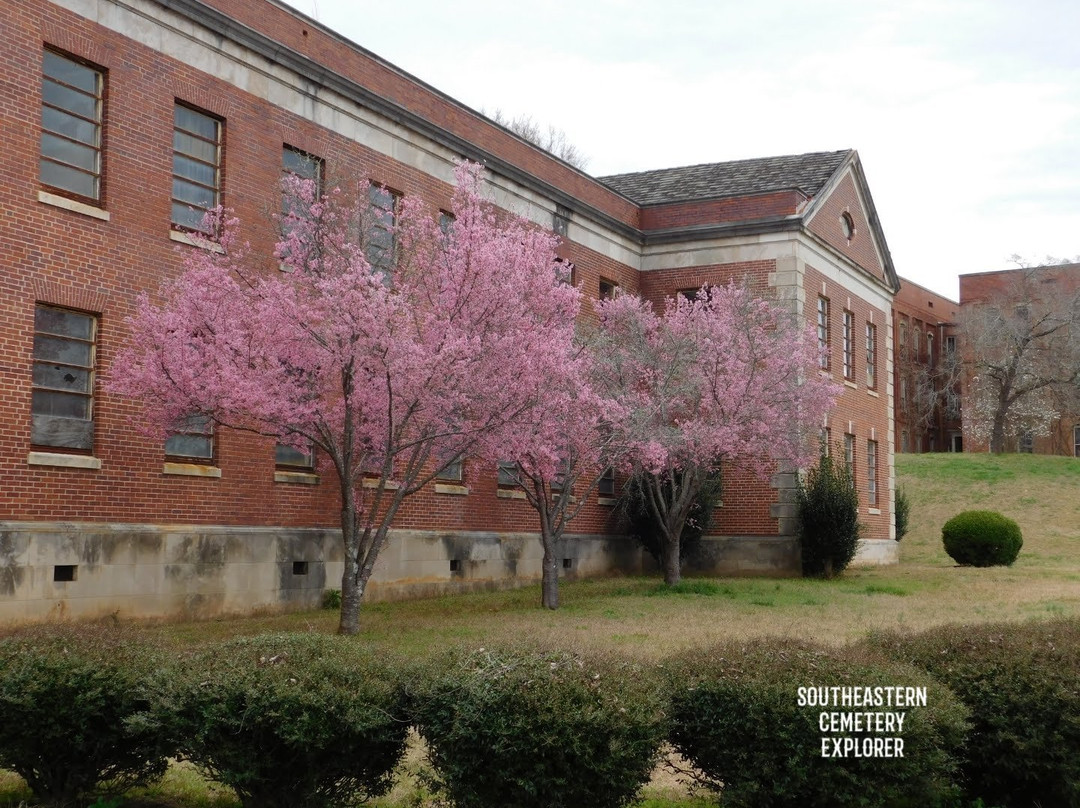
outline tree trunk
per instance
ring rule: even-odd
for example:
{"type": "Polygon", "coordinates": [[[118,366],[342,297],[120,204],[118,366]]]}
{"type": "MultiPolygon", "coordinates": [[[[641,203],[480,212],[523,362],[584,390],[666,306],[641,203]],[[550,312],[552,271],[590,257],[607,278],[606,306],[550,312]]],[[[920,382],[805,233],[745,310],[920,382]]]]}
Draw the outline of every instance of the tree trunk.
{"type": "Polygon", "coordinates": [[[1005,453],[1005,438],[1004,415],[1000,410],[995,413],[991,434],[990,443],[990,452],[997,454],[1005,453]]]}
{"type": "Polygon", "coordinates": [[[358,534],[357,517],[352,488],[343,479],[341,486],[341,525],[344,556],[344,568],[341,586],[341,604],[338,633],[344,635],[356,635],[359,631],[359,610],[364,592],[361,580],[359,549],[360,538],[358,534]]]}
{"type": "Polygon", "coordinates": [[[548,536],[542,537],[544,547],[542,566],[542,607],[553,610],[558,608],[559,604],[558,578],[559,574],[559,560],[554,551],[554,543],[548,536]]]}
{"type": "Polygon", "coordinates": [[[681,571],[680,548],[681,530],[662,537],[662,561],[665,584],[672,586],[677,585],[681,580],[681,571]]]}

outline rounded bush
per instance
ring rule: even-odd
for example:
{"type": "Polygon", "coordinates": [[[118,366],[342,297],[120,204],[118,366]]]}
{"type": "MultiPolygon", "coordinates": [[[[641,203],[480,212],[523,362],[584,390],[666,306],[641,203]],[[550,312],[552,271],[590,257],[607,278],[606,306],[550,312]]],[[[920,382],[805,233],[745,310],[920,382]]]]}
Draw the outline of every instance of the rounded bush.
{"type": "Polygon", "coordinates": [[[650,776],[665,734],[662,701],[651,678],[635,665],[609,657],[589,660],[571,654],[539,651],[483,650],[453,657],[422,675],[414,705],[417,727],[428,743],[429,756],[444,791],[458,808],[509,806],[515,808],[613,808],[629,804],[650,776]]]}
{"type": "Polygon", "coordinates": [[[253,808],[318,808],[348,805],[385,793],[391,785],[391,773],[404,751],[408,724],[403,706],[400,669],[362,649],[349,638],[313,634],[278,634],[243,638],[211,646],[183,660],[172,675],[173,698],[161,708],[160,719],[171,726],[183,754],[212,778],[235,789],[243,805],[253,808]]]}
{"type": "Polygon", "coordinates": [[[73,806],[95,793],[118,792],[161,776],[166,768],[170,746],[157,724],[141,720],[153,700],[148,685],[152,673],[160,668],[162,656],[131,630],[92,624],[34,626],[0,640],[0,768],[12,769],[25,779],[40,802],[52,806],[73,806]]]}
{"type": "Polygon", "coordinates": [[[949,556],[959,564],[981,567],[1000,565],[1010,565],[1016,560],[1023,543],[1020,529],[1016,522],[996,512],[972,510],[960,513],[944,524],[942,531],[944,547],[949,556]]]}
{"type": "Polygon", "coordinates": [[[913,662],[949,687],[970,710],[972,728],[961,759],[962,784],[970,801],[980,798],[988,805],[1018,808],[1037,806],[1080,807],[1080,620],[1075,619],[1039,623],[945,626],[913,635],[890,633],[873,636],[869,642],[892,657],[913,662]]]}
{"type": "Polygon", "coordinates": [[[815,808],[935,805],[952,795],[957,753],[965,737],[967,712],[946,688],[915,668],[894,663],[864,651],[830,651],[787,640],[762,640],[747,644],[729,644],[691,651],[667,660],[664,665],[671,693],[671,743],[698,771],[703,785],[722,791],[723,805],[741,808],[815,808]],[[859,688],[896,687],[927,687],[926,707],[838,706],[822,703],[814,696],[833,686],[859,688]],[[867,712],[904,712],[903,728],[881,733],[834,733],[830,715],[867,712]],[[831,741],[849,739],[863,751],[871,743],[871,754],[892,756],[860,756],[850,749],[838,755],[831,741]],[[902,741],[901,757],[894,742],[890,750],[873,751],[874,742],[896,737],[902,741]]]}

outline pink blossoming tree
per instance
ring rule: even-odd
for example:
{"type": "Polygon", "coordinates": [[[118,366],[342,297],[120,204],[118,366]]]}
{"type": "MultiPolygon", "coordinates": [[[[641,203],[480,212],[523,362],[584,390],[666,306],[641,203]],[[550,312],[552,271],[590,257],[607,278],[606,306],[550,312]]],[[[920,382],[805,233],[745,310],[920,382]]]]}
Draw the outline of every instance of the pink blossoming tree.
{"type": "MultiPolygon", "coordinates": [[[[144,423],[159,438],[193,413],[229,428],[252,431],[298,448],[316,446],[339,480],[344,565],[340,633],[356,634],[364,591],[402,503],[461,455],[500,458],[511,452],[520,425],[532,423],[549,401],[549,379],[569,363],[580,292],[556,278],[555,237],[509,215],[501,216],[481,196],[482,175],[478,166],[466,164],[457,169],[452,224],[443,226],[417,199],[405,198],[393,228],[394,269],[367,258],[362,233],[371,214],[364,191],[353,204],[339,190],[317,199],[311,182],[287,180],[291,196],[275,258],[253,254],[238,238],[236,221],[221,221],[219,243],[187,253],[185,274],[162,290],[159,304],[143,294],[130,322],[131,338],[112,367],[110,389],[148,401],[144,423]]],[[[385,231],[378,246],[386,249],[385,231]]]]}
{"type": "Polygon", "coordinates": [[[513,450],[505,457],[515,465],[502,468],[521,488],[529,504],[538,513],[542,551],[542,607],[556,609],[559,605],[558,582],[561,555],[559,551],[565,531],[597,488],[604,470],[610,466],[618,455],[613,432],[607,425],[622,412],[619,402],[598,395],[592,382],[593,356],[587,345],[582,345],[575,356],[549,378],[549,402],[518,433],[513,450]]]}
{"type": "Polygon", "coordinates": [[[779,467],[799,468],[815,458],[817,432],[839,389],[818,373],[817,340],[783,306],[752,295],[746,288],[731,284],[702,289],[693,301],[680,297],[666,301],[664,312],[658,315],[648,303],[628,294],[596,304],[600,318],[598,360],[602,363],[598,387],[623,404],[623,416],[613,423],[618,443],[628,448],[620,463],[621,471],[639,476],[648,509],[660,529],[665,583],[676,584],[680,579],[680,535],[695,498],[718,466],[742,466],[765,478],[779,467]]]}

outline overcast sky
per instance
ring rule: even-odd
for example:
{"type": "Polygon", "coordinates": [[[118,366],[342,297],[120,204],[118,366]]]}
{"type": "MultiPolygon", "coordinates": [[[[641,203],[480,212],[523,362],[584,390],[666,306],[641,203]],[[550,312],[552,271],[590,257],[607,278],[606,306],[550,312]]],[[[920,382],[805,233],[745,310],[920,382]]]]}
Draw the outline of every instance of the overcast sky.
{"type": "Polygon", "coordinates": [[[1033,262],[1080,255],[1080,6],[1076,0],[917,0],[859,3],[848,0],[546,0],[529,4],[503,0],[380,0],[288,0],[294,7],[470,107],[520,115],[560,127],[589,159],[588,172],[595,175],[804,152],[858,149],[898,274],[955,298],[959,273],[1010,268],[1014,252],[1033,262]]]}

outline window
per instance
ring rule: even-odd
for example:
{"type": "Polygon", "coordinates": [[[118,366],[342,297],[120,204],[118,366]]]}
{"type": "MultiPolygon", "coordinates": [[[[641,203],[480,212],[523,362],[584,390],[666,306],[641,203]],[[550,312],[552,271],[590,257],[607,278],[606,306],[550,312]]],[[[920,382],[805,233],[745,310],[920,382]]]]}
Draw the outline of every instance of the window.
{"type": "Polygon", "coordinates": [[[933,367],[935,363],[934,346],[934,336],[932,332],[927,332],[926,336],[927,348],[927,360],[931,367],[933,367]]]}
{"type": "MultiPolygon", "coordinates": [[[[282,169],[283,179],[294,177],[312,183],[312,201],[316,201],[322,196],[322,182],[323,166],[320,158],[286,145],[283,148],[282,169]]],[[[300,189],[291,187],[283,183],[282,216],[281,221],[280,236],[282,240],[287,240],[298,222],[309,218],[310,212],[307,200],[299,193],[300,189]]],[[[287,263],[290,256],[285,248],[281,255],[282,262],[281,269],[288,271],[291,267],[287,263]]],[[[306,188],[302,193],[306,195],[306,188]]]]}
{"type": "Polygon", "coordinates": [[[866,323],[866,382],[869,389],[876,389],[876,362],[877,350],[876,327],[873,323],[866,323]]]}
{"type": "Polygon", "coordinates": [[[846,309],[843,313],[842,348],[843,356],[843,375],[845,380],[852,381],[854,378],[854,314],[846,309]]]}
{"type": "Polygon", "coordinates": [[[518,486],[517,465],[516,461],[510,460],[498,460],[497,484],[500,486],[509,487],[518,486]]]}
{"type": "Polygon", "coordinates": [[[283,148],[283,162],[282,166],[283,172],[314,183],[316,197],[321,196],[322,186],[323,163],[320,158],[285,144],[283,148]]]}
{"type": "Polygon", "coordinates": [[[71,195],[95,201],[101,199],[103,94],[103,72],[46,49],[43,58],[41,150],[38,175],[43,185],[71,195]]]}
{"type": "Polygon", "coordinates": [[[901,321],[899,328],[899,351],[901,358],[906,358],[908,350],[907,341],[907,325],[906,321],[901,321]]]}
{"type": "Polygon", "coordinates": [[[872,440],[867,440],[867,475],[868,507],[877,507],[877,442],[872,440]]]}
{"type": "Polygon", "coordinates": [[[820,368],[826,371],[830,369],[830,358],[829,354],[830,344],[829,311],[829,300],[819,295],[817,305],[817,333],[820,357],[819,362],[820,368]]]}
{"type": "Polygon", "coordinates": [[[1080,457],[1080,425],[1075,425],[1073,431],[1074,453],[1074,457],[1080,457]]]}
{"type": "Polygon", "coordinates": [[[608,467],[604,471],[599,479],[597,490],[598,496],[603,497],[615,497],[615,476],[613,467],[608,467]]]}
{"type": "Polygon", "coordinates": [[[828,427],[822,427],[819,432],[820,453],[824,457],[831,457],[831,429],[828,427]]]}
{"type": "Polygon", "coordinates": [[[293,446],[278,443],[275,448],[275,466],[289,469],[314,470],[314,445],[308,444],[306,448],[301,449],[293,446]]]}
{"type": "Polygon", "coordinates": [[[572,213],[570,209],[560,204],[556,204],[556,209],[553,215],[553,231],[559,236],[565,238],[568,236],[568,229],[569,223],[572,213]]]}
{"type": "Polygon", "coordinates": [[[956,336],[945,336],[945,354],[948,356],[953,356],[956,351],[956,336]]]}
{"type": "Polygon", "coordinates": [[[220,203],[222,121],[178,103],[174,107],[172,210],[171,221],[173,226],[180,229],[207,232],[204,222],[205,214],[220,203]]]}
{"type": "Polygon", "coordinates": [[[35,306],[32,382],[32,420],[31,441],[32,445],[53,447],[91,452],[93,448],[93,393],[97,322],[93,315],[41,305],[35,306]]]}
{"type": "Polygon", "coordinates": [[[855,456],[855,436],[849,433],[844,435],[845,463],[851,476],[852,485],[854,485],[856,477],[855,456]]]}
{"type": "Polygon", "coordinates": [[[200,415],[192,415],[182,420],[165,442],[165,452],[168,457],[178,458],[190,462],[208,463],[212,461],[214,453],[213,424],[209,417],[200,415]]]}
{"type": "Polygon", "coordinates": [[[618,292],[619,287],[617,283],[608,279],[600,277],[599,282],[599,286],[598,295],[600,300],[609,300],[614,299],[618,292]]]}
{"type": "Polygon", "coordinates": [[[459,455],[445,468],[436,475],[436,479],[445,481],[460,482],[463,480],[463,457],[459,455]]]}
{"type": "Polygon", "coordinates": [[[372,184],[369,188],[369,201],[371,217],[366,250],[366,255],[372,270],[389,278],[394,265],[394,252],[395,244],[394,229],[401,196],[386,188],[372,184]]]}

